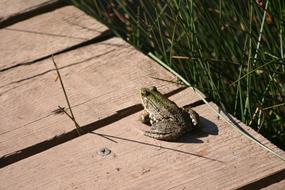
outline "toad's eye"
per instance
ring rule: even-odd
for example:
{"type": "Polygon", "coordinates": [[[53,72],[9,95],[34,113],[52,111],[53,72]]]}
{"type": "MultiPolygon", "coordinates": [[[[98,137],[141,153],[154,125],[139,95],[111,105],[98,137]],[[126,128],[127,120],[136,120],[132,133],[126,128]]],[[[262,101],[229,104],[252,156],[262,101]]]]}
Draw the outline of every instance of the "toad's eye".
{"type": "Polygon", "coordinates": [[[149,90],[153,91],[157,91],[157,88],[154,86],[153,86],[149,88],[151,89],[149,90]]]}

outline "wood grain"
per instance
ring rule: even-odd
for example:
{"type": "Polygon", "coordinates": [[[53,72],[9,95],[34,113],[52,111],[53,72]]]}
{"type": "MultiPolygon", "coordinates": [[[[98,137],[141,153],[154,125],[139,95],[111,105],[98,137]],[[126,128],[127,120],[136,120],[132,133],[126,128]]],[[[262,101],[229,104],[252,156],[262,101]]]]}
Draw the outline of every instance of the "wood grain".
{"type": "MultiPolygon", "coordinates": [[[[0,162],[0,189],[224,189],[249,188],[284,189],[285,163],[243,136],[236,130],[230,127],[211,111],[208,105],[200,105],[192,108],[201,115],[201,128],[186,135],[174,142],[160,141],[143,136],[142,130],[148,128],[139,121],[140,110],[139,88],[154,85],[162,92],[171,95],[170,99],[174,101],[180,106],[199,105],[194,103],[201,100],[194,91],[187,89],[182,90],[181,86],[175,84],[176,78],[145,56],[120,39],[113,38],[106,41],[83,47],[57,55],[55,59],[58,65],[78,123],[89,131],[80,137],[72,135],[74,124],[66,115],[53,112],[60,106],[67,106],[59,82],[55,82],[56,75],[51,59],[34,62],[30,62],[37,59],[98,36],[107,28],[73,7],[67,6],[48,13],[39,15],[0,30],[0,57],[0,114],[0,162]],[[103,156],[97,152],[105,147],[111,150],[111,154],[103,156]],[[3,159],[13,157],[21,156],[5,165],[3,159]],[[26,151],[31,151],[26,155],[21,155],[26,151]]],[[[238,127],[265,145],[284,156],[284,152],[247,126],[232,117],[238,127]]],[[[22,4],[4,12],[0,16],[13,14],[27,9],[35,3],[46,2],[27,0],[25,6],[22,4]]],[[[0,10],[9,2],[5,0],[1,4],[0,10]]],[[[11,0],[9,6],[17,1],[11,0]]],[[[210,104],[218,110],[215,104],[210,104]]]]}
{"type": "MultiPolygon", "coordinates": [[[[140,103],[139,96],[139,90],[141,87],[154,85],[166,93],[179,87],[177,85],[157,79],[170,80],[175,80],[175,78],[148,58],[137,51],[119,39],[115,38],[114,39],[95,45],[86,47],[55,57],[55,59],[61,69],[60,71],[75,115],[80,125],[84,125],[109,116],[123,109],[140,103]]],[[[1,128],[1,155],[5,155],[43,141],[72,130],[74,126],[71,120],[65,114],[54,114],[53,111],[57,109],[58,105],[65,106],[66,104],[62,90],[58,82],[53,81],[56,76],[51,59],[32,65],[14,69],[1,75],[1,82],[4,83],[0,91],[1,111],[0,121],[4,124],[1,128]]],[[[190,104],[200,99],[194,95],[193,91],[189,91],[189,95],[191,98],[190,104]]]]}
{"type": "Polygon", "coordinates": [[[1,39],[0,42],[0,53],[1,59],[0,66],[0,70],[9,70],[10,67],[23,64],[57,52],[73,45],[86,41],[99,35],[107,28],[77,9],[71,6],[67,6],[51,12],[31,18],[0,30],[1,39]]]}
{"type": "Polygon", "coordinates": [[[24,0],[26,1],[18,0],[1,0],[0,7],[0,21],[8,18],[21,13],[29,11],[33,9],[36,9],[41,6],[48,3],[49,2],[51,2],[51,0],[24,0]]]}
{"type": "MultiPolygon", "coordinates": [[[[139,128],[142,124],[137,119],[140,113],[136,113],[97,130],[92,133],[82,136],[66,143],[6,167],[2,169],[0,181],[6,180],[0,187],[4,189],[29,189],[33,188],[50,189],[146,189],[233,189],[253,182],[265,176],[285,168],[284,162],[259,147],[233,130],[211,113],[206,105],[193,108],[202,116],[201,129],[182,137],[176,142],[166,142],[144,137],[139,128]],[[98,151],[105,146],[113,152],[109,155],[105,156],[98,155],[98,151]],[[16,183],[8,176],[13,176],[17,179],[16,183]],[[17,172],[21,167],[21,173],[17,172]]],[[[185,96],[184,100],[178,99],[174,95],[172,99],[186,105],[192,99],[185,96]]],[[[265,139],[260,137],[263,143],[268,143],[265,139]]],[[[246,126],[240,125],[246,130],[250,130],[246,126]]],[[[275,147],[281,154],[285,153],[275,147]]],[[[189,94],[185,90],[180,93],[189,94]]]]}

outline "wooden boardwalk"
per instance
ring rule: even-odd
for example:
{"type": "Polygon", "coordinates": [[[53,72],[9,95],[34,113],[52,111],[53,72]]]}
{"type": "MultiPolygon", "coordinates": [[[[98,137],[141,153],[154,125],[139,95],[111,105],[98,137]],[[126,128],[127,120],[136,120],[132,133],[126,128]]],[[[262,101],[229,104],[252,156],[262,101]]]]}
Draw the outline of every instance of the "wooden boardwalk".
{"type": "MultiPolygon", "coordinates": [[[[0,189],[202,189],[285,189],[285,162],[260,147],[231,128],[209,109],[193,91],[167,81],[174,81],[177,79],[146,56],[142,54],[121,39],[108,35],[107,28],[72,6],[65,6],[55,1],[39,0],[28,0],[20,6],[14,6],[19,1],[13,0],[5,0],[0,2],[0,49],[0,124],[0,189]],[[168,142],[160,141],[143,136],[141,129],[145,127],[138,119],[142,109],[139,97],[140,88],[154,85],[180,106],[191,107],[201,115],[201,129],[184,136],[176,142],[168,142]],[[59,106],[66,107],[66,102],[59,82],[55,81],[56,75],[51,58],[52,54],[58,65],[76,118],[85,133],[81,136],[77,135],[73,122],[64,114],[56,112],[59,106]],[[104,150],[111,150],[110,154],[104,155],[104,150]]],[[[284,157],[285,153],[247,126],[233,118],[238,126],[265,145],[284,157]]],[[[219,109],[215,104],[211,103],[214,108],[219,109]]]]}

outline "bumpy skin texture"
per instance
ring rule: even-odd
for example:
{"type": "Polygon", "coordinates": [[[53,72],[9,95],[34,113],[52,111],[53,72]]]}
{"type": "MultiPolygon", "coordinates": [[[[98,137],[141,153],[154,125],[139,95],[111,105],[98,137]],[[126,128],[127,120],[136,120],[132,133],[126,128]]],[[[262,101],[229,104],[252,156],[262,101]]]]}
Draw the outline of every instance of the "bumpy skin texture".
{"type": "Polygon", "coordinates": [[[184,109],[180,108],[173,102],[160,93],[154,86],[149,88],[141,88],[141,100],[144,107],[144,112],[141,117],[143,123],[150,124],[151,126],[150,130],[145,131],[144,135],[157,139],[170,141],[175,140],[182,135],[191,130],[195,128],[199,125],[199,116],[196,112],[192,110],[186,111],[184,109]]]}

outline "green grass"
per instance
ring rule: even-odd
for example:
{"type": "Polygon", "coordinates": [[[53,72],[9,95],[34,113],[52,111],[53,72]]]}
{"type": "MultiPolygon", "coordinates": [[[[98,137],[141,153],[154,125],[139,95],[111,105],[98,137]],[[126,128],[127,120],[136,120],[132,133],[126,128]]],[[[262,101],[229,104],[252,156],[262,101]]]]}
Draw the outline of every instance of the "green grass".
{"type": "Polygon", "coordinates": [[[187,81],[203,92],[226,111],[232,114],[285,150],[285,59],[284,55],[285,21],[285,1],[264,2],[264,6],[260,7],[255,1],[242,0],[233,1],[183,0],[155,1],[145,0],[111,0],[107,1],[91,0],[68,0],[76,6],[112,29],[115,33],[146,54],[150,52],[164,62],[183,77],[187,81]]]}

